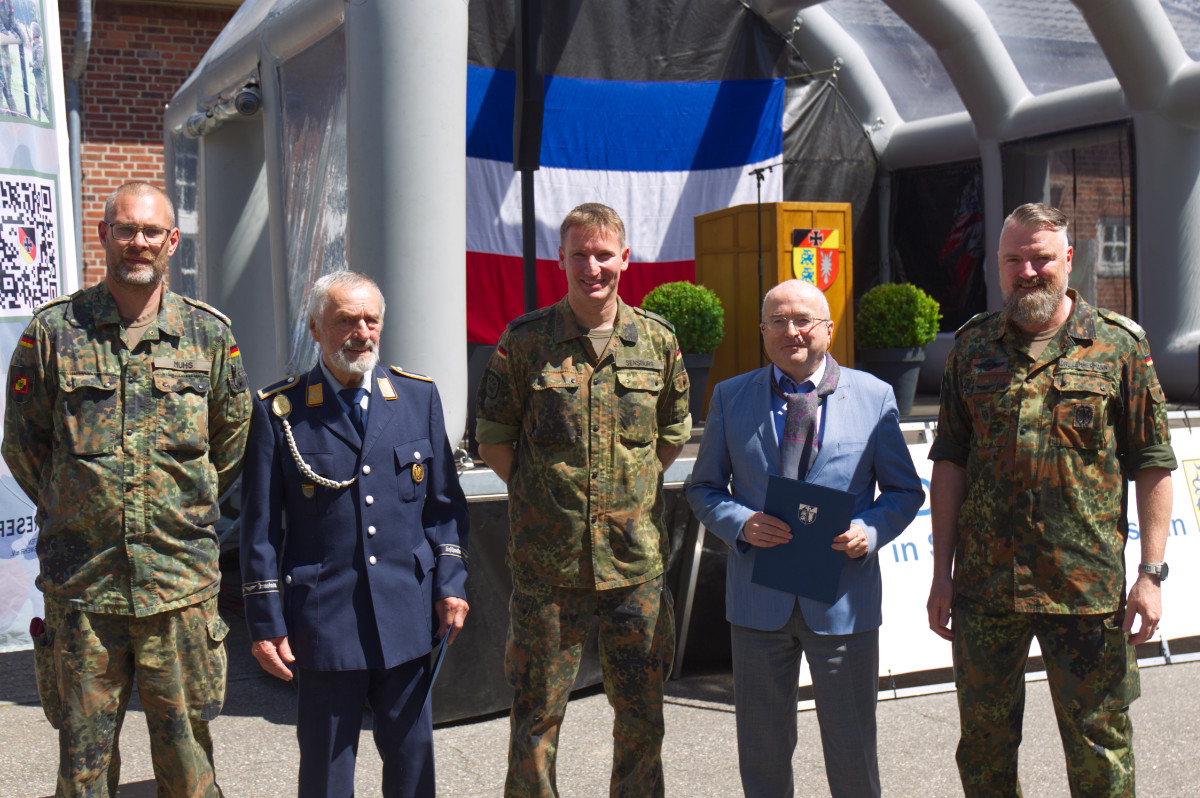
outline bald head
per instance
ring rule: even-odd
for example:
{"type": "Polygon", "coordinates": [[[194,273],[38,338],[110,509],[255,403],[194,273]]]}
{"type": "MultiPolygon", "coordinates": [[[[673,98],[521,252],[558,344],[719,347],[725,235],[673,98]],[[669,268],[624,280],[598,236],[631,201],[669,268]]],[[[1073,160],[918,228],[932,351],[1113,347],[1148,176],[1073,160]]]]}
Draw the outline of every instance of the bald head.
{"type": "Polygon", "coordinates": [[[830,315],[829,305],[824,293],[813,284],[807,281],[798,279],[792,279],[777,284],[765,293],[761,310],[761,321],[766,322],[774,307],[788,300],[794,300],[808,304],[815,310],[819,312],[821,318],[829,319],[830,315]]]}
{"type": "Polygon", "coordinates": [[[769,359],[781,370],[799,384],[813,374],[823,361],[832,338],[834,324],[830,319],[829,305],[823,292],[811,283],[793,278],[774,287],[764,296],[761,330],[764,348],[769,359]]]}

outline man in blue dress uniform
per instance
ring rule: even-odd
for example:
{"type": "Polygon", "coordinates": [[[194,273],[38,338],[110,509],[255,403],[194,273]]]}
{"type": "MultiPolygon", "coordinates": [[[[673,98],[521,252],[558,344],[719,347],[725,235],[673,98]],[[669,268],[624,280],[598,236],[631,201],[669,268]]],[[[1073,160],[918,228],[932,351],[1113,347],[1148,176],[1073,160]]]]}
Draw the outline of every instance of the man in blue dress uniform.
{"type": "Polygon", "coordinates": [[[432,796],[435,791],[431,713],[425,697],[431,679],[429,654],[436,638],[458,634],[468,610],[465,594],[468,513],[445,432],[439,396],[430,379],[378,366],[378,344],[384,316],[384,299],[373,281],[357,272],[340,271],[319,279],[310,293],[309,328],[322,353],[319,364],[307,375],[290,377],[256,393],[243,485],[241,561],[246,612],[255,657],[268,673],[289,681],[299,671],[297,732],[300,748],[299,796],[349,797],[354,793],[353,771],[364,702],[373,710],[375,741],[383,762],[384,796],[432,796]]]}

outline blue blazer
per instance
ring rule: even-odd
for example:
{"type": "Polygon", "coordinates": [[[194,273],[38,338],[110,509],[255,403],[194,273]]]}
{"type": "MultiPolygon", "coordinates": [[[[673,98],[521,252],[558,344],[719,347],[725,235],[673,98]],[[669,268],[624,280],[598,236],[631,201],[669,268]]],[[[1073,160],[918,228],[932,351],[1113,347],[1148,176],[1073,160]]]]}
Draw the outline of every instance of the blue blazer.
{"type": "Polygon", "coordinates": [[[246,616],[252,641],[287,635],[298,666],[319,670],[390,668],[429,653],[437,626],[431,602],[448,597],[465,597],[468,512],[445,431],[439,395],[431,380],[376,366],[364,439],[360,438],[318,366],[306,376],[294,377],[259,391],[255,400],[242,484],[241,559],[246,616]],[[303,474],[291,452],[280,416],[272,410],[281,396],[291,405],[287,417],[297,450],[314,473],[339,482],[358,475],[351,487],[325,488],[303,474]]]}
{"type": "Polygon", "coordinates": [[[810,482],[855,493],[854,520],[866,532],[870,551],[860,559],[845,557],[839,587],[839,599],[831,605],[754,584],[751,580],[755,556],[761,550],[737,539],[744,522],[764,505],[768,474],[779,473],[781,452],[771,411],[770,365],[717,384],[711,400],[699,452],[687,491],[688,501],[702,524],[732,547],[727,563],[726,612],[729,622],[758,630],[777,630],[785,624],[797,600],[807,625],[820,634],[846,634],[872,630],[881,624],[881,578],[876,552],[902,532],[914,518],[924,500],[924,492],[900,430],[897,406],[890,386],[864,372],[842,367],[837,389],[825,399],[823,439],[807,478],[810,482]]]}

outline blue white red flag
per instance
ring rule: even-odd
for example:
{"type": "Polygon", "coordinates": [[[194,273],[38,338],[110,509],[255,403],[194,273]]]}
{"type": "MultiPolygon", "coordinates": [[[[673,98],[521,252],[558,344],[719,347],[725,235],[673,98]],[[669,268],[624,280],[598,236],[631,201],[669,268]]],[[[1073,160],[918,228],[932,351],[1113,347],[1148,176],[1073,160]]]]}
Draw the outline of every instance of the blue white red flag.
{"type": "MultiPolygon", "coordinates": [[[[632,264],[620,281],[620,295],[629,304],[639,304],[645,293],[662,282],[694,278],[693,218],[699,214],[756,201],[756,180],[750,169],[779,162],[782,153],[783,79],[687,82],[642,82],[551,77],[546,79],[540,169],[534,173],[539,306],[553,303],[566,292],[566,281],[557,263],[558,227],[565,214],[582,202],[601,202],[614,208],[625,222],[632,264]]],[[[468,69],[467,209],[468,341],[494,344],[507,322],[523,312],[521,175],[512,168],[515,73],[472,65],[468,69]]],[[[782,168],[767,172],[762,187],[762,202],[782,200],[782,168]]]]}

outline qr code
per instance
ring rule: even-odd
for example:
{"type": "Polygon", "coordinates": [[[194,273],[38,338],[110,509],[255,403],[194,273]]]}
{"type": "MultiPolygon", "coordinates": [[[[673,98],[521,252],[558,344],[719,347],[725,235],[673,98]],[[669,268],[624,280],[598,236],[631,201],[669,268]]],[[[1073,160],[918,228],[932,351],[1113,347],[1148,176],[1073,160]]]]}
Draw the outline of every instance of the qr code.
{"type": "Polygon", "coordinates": [[[33,309],[61,294],[60,273],[58,258],[58,215],[55,201],[56,187],[54,180],[32,176],[0,174],[0,317],[28,315],[33,309]]]}

